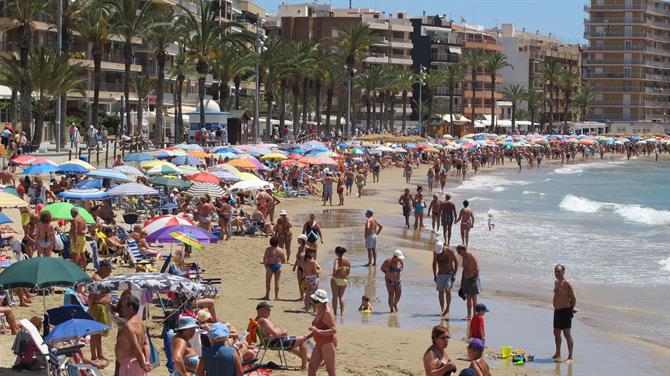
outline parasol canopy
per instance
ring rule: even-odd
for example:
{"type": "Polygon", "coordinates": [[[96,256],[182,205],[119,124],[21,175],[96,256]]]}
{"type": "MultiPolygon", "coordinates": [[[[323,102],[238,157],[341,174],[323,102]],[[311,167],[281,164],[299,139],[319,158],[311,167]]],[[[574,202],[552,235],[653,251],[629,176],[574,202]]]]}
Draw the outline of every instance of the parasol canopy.
{"type": "Polygon", "coordinates": [[[192,281],[186,278],[166,273],[151,273],[145,272],[112,276],[88,285],[87,290],[92,293],[103,294],[123,289],[129,284],[134,288],[141,289],[147,289],[153,292],[172,292],[181,294],[189,298],[198,298],[204,295],[207,290],[206,286],[192,281]]]}
{"type": "Polygon", "coordinates": [[[0,273],[0,286],[6,289],[17,288],[43,288],[55,286],[66,287],[70,287],[76,284],[92,281],[91,277],[86,274],[79,266],[68,260],[54,257],[36,257],[16,262],[0,273]]]}

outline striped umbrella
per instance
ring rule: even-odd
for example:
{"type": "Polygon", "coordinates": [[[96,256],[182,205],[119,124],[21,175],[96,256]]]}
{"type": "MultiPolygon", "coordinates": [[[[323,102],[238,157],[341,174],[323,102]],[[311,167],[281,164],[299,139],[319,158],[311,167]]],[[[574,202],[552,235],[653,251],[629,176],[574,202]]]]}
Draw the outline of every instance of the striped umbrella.
{"type": "Polygon", "coordinates": [[[13,195],[6,192],[0,192],[0,207],[3,208],[26,207],[28,203],[18,197],[13,195]]]}
{"type": "Polygon", "coordinates": [[[156,166],[152,168],[149,169],[146,173],[149,175],[180,175],[184,172],[179,168],[166,165],[162,165],[160,166],[156,166]]]}
{"type": "Polygon", "coordinates": [[[88,189],[76,188],[58,194],[58,196],[62,198],[67,200],[71,199],[78,200],[100,200],[110,198],[110,193],[102,191],[98,189],[88,189]]]}
{"type": "Polygon", "coordinates": [[[195,197],[202,197],[206,194],[214,198],[223,196],[225,193],[224,189],[219,186],[215,184],[207,183],[196,183],[186,192],[195,197]]]}
{"type": "Polygon", "coordinates": [[[149,161],[157,159],[156,158],[147,153],[139,152],[135,153],[131,153],[127,155],[124,157],[124,161],[128,162],[132,161],[137,162],[149,161]]]}
{"type": "Polygon", "coordinates": [[[163,215],[161,216],[155,217],[149,220],[144,223],[144,230],[150,234],[158,230],[163,228],[168,227],[179,225],[195,225],[192,219],[179,215],[163,215]]]}
{"type": "Polygon", "coordinates": [[[185,176],[191,176],[195,174],[202,172],[195,167],[191,165],[183,165],[185,166],[180,166],[180,168],[182,171],[182,175],[185,176]]]}
{"type": "Polygon", "coordinates": [[[152,168],[156,166],[165,165],[173,167],[177,167],[172,163],[164,160],[151,160],[153,161],[148,161],[141,164],[141,168],[144,169],[148,169],[152,168]]]}
{"type": "Polygon", "coordinates": [[[174,164],[179,166],[184,165],[198,165],[203,163],[200,159],[189,155],[185,155],[187,156],[182,156],[176,157],[172,160],[174,164]]]}
{"type": "Polygon", "coordinates": [[[237,181],[241,180],[239,177],[232,173],[228,171],[211,171],[211,174],[215,176],[224,181],[237,181]]]}
{"type": "Polygon", "coordinates": [[[139,183],[127,183],[118,186],[109,190],[109,194],[113,197],[122,196],[135,196],[154,195],[158,195],[159,193],[156,189],[139,183]]]}
{"type": "Polygon", "coordinates": [[[82,160],[78,159],[74,159],[60,164],[61,166],[67,164],[75,164],[81,166],[85,168],[89,171],[95,170],[95,167],[92,165],[82,160]]]}
{"type": "Polygon", "coordinates": [[[196,239],[188,234],[185,233],[181,231],[174,231],[176,232],[171,232],[169,235],[173,238],[180,241],[185,244],[189,245],[194,248],[199,249],[203,249],[204,247],[205,246],[196,239]]]}
{"type": "Polygon", "coordinates": [[[198,150],[202,150],[202,148],[200,145],[194,144],[185,144],[181,143],[183,144],[178,144],[174,146],[174,148],[178,148],[187,151],[198,150]]]}
{"type": "Polygon", "coordinates": [[[153,185],[165,186],[179,188],[186,188],[190,187],[193,183],[177,178],[171,178],[160,176],[152,178],[148,182],[153,185]]]}
{"type": "Polygon", "coordinates": [[[31,155],[22,155],[10,160],[11,163],[20,164],[32,165],[33,164],[49,164],[53,166],[57,166],[57,163],[45,158],[31,155]]]}
{"type": "Polygon", "coordinates": [[[65,163],[63,163],[57,167],[57,171],[56,172],[64,174],[82,174],[91,171],[86,168],[77,164],[65,163]]]}

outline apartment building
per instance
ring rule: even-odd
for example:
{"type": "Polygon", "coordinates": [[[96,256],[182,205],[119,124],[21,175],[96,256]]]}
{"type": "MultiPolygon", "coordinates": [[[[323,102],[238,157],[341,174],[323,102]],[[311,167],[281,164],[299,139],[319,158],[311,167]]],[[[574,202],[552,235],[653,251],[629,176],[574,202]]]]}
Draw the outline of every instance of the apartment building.
{"type": "Polygon", "coordinates": [[[583,7],[588,16],[584,21],[585,29],[584,37],[589,41],[583,52],[583,75],[590,85],[599,95],[590,117],[595,120],[612,120],[664,122],[668,120],[670,109],[670,2],[657,0],[591,0],[589,5],[583,7]]]}
{"type": "MultiPolygon", "coordinates": [[[[535,32],[529,32],[524,28],[519,30],[512,24],[502,24],[500,29],[489,30],[497,35],[497,39],[503,47],[503,51],[512,67],[501,70],[501,74],[506,87],[513,85],[520,85],[527,90],[532,87],[537,90],[543,90],[542,72],[545,66],[552,60],[558,61],[563,67],[576,70],[581,72],[581,51],[579,45],[566,44],[551,34],[546,35],[535,32]]],[[[554,121],[563,121],[570,114],[565,114],[564,108],[565,102],[561,92],[555,102],[554,121]]],[[[521,102],[520,108],[527,110],[527,103],[521,102]]]]}

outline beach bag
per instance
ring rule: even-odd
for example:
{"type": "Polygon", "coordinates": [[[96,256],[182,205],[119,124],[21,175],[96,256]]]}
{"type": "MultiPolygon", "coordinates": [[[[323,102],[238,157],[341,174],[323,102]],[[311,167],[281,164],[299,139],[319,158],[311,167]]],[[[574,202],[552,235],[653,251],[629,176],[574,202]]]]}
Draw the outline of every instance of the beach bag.
{"type": "Polygon", "coordinates": [[[59,233],[54,230],[54,236],[55,240],[54,245],[54,250],[57,251],[63,251],[64,249],[64,244],[62,239],[59,233]]]}
{"type": "Polygon", "coordinates": [[[160,354],[157,348],[153,345],[150,334],[149,335],[149,330],[147,327],[147,338],[149,342],[150,348],[150,353],[149,360],[152,365],[154,368],[159,366],[160,364],[160,354]]]}

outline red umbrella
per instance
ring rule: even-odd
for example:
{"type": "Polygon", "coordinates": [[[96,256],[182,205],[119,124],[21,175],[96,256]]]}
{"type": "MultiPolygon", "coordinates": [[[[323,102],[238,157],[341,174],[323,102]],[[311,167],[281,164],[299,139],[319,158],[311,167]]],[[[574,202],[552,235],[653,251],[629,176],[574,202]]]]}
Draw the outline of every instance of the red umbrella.
{"type": "Polygon", "coordinates": [[[309,166],[308,165],[304,163],[294,160],[283,160],[285,161],[281,161],[280,164],[283,167],[292,167],[297,165],[298,166],[301,168],[305,168],[309,166]]]}
{"type": "Polygon", "coordinates": [[[221,179],[218,177],[210,173],[208,173],[202,172],[204,173],[199,173],[189,176],[188,179],[195,182],[218,184],[220,183],[221,179]]]}
{"type": "Polygon", "coordinates": [[[155,217],[144,223],[144,229],[150,234],[160,229],[167,227],[181,225],[189,225],[194,226],[195,224],[192,220],[183,216],[179,215],[164,215],[155,217]]]}
{"type": "Polygon", "coordinates": [[[16,164],[24,164],[28,165],[37,164],[48,164],[54,166],[58,166],[58,164],[47,159],[42,157],[32,156],[34,155],[22,155],[15,158],[10,161],[16,164]]]}
{"type": "Polygon", "coordinates": [[[299,160],[299,159],[303,158],[303,155],[299,154],[293,154],[289,156],[289,159],[295,160],[299,160]]]}

